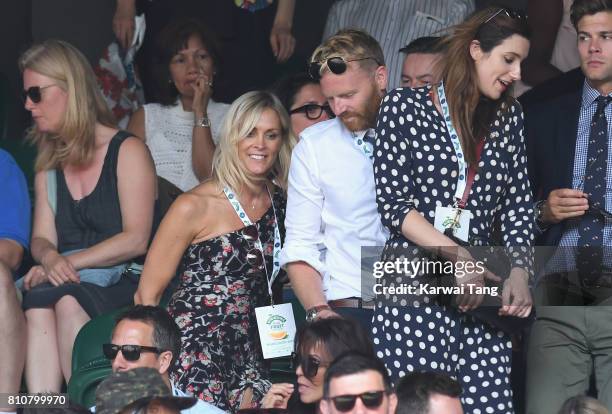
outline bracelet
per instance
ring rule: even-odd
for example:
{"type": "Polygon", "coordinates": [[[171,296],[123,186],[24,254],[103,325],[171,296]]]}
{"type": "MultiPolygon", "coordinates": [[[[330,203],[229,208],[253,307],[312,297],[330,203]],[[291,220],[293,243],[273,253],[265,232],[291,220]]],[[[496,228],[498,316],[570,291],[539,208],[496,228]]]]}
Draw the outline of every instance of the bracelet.
{"type": "Polygon", "coordinates": [[[211,127],[211,123],[209,118],[205,116],[201,117],[197,117],[195,120],[194,127],[198,127],[209,128],[211,127]]]}

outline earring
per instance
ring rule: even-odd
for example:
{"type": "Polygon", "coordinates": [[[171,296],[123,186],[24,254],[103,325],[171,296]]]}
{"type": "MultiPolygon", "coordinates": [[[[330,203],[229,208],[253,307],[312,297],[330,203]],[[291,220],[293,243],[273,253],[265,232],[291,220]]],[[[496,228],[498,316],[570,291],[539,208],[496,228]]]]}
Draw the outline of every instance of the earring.
{"type": "Polygon", "coordinates": [[[169,84],[172,84],[173,82],[172,78],[171,80],[170,78],[168,81],[169,84]]]}

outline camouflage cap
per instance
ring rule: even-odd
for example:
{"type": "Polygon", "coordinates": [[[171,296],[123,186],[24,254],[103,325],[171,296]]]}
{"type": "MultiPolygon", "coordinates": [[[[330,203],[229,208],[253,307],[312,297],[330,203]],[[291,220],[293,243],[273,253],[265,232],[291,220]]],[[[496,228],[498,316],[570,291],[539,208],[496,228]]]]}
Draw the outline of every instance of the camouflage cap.
{"type": "Polygon", "coordinates": [[[158,400],[169,406],[182,410],[191,407],[196,404],[197,399],[192,397],[177,397],[173,396],[170,389],[156,370],[152,368],[141,367],[130,370],[114,373],[101,382],[96,391],[96,414],[116,414],[130,405],[145,404],[152,400],[158,400]]]}

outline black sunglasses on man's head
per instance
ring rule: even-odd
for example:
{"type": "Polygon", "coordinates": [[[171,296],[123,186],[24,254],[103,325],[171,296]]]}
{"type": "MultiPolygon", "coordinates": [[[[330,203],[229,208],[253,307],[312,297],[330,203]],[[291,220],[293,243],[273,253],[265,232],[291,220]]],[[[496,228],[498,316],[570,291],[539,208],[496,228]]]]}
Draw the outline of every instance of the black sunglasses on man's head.
{"type": "Polygon", "coordinates": [[[360,61],[370,59],[374,60],[380,67],[382,65],[376,58],[372,57],[367,57],[351,59],[346,59],[339,56],[334,56],[336,57],[331,57],[319,62],[318,61],[310,62],[308,66],[308,73],[312,79],[319,80],[320,78],[320,72],[323,65],[327,65],[330,71],[331,72],[337,75],[343,74],[347,69],[347,62],[360,61]]]}

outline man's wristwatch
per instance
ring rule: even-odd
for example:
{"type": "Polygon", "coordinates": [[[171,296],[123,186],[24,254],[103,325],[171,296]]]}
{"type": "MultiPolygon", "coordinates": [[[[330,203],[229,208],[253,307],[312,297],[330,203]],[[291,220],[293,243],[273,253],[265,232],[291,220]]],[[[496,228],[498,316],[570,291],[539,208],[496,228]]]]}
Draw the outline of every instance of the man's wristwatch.
{"type": "Polygon", "coordinates": [[[317,319],[319,313],[323,310],[331,310],[330,306],[328,305],[320,305],[311,308],[307,310],[305,319],[308,323],[312,322],[317,319]]]}
{"type": "Polygon", "coordinates": [[[201,117],[196,118],[194,125],[194,126],[199,127],[209,128],[211,127],[211,123],[209,118],[205,116],[201,117]]]}
{"type": "Polygon", "coordinates": [[[537,225],[540,229],[545,229],[549,226],[543,221],[543,215],[544,211],[543,211],[546,200],[541,200],[537,202],[536,202],[534,206],[534,209],[535,221],[537,225]]]}

